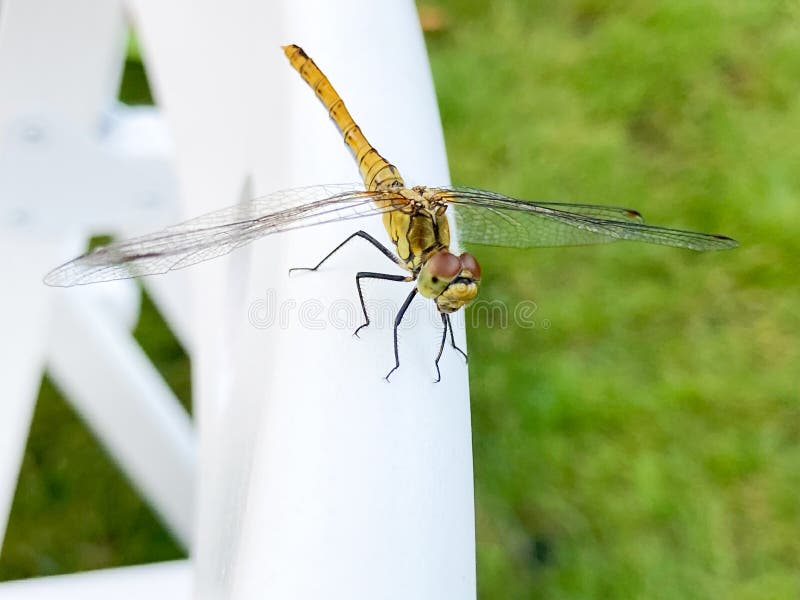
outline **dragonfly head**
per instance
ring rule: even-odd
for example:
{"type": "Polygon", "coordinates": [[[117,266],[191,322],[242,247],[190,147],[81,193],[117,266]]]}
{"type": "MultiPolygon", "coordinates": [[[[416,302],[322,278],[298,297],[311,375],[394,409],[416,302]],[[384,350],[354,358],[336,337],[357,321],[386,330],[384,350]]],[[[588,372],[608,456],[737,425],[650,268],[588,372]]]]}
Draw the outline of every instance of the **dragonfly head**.
{"type": "Polygon", "coordinates": [[[419,273],[417,281],[417,289],[423,296],[434,299],[440,312],[449,313],[456,311],[464,306],[474,299],[477,294],[480,281],[480,267],[475,257],[468,253],[462,253],[459,257],[446,250],[442,250],[431,256],[423,265],[419,273]]]}

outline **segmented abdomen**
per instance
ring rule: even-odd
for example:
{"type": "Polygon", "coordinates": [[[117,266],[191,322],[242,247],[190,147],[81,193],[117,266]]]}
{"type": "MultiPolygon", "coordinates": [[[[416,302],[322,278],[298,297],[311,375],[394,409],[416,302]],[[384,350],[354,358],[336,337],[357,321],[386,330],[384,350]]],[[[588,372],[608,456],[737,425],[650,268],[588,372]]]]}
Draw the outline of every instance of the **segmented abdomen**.
{"type": "Polygon", "coordinates": [[[396,187],[404,187],[403,181],[396,167],[383,158],[368,141],[350,114],[341,98],[328,79],[305,52],[299,46],[291,45],[282,47],[292,66],[313,90],[328,111],[330,116],[342,134],[345,142],[354,154],[363,180],[368,190],[381,190],[396,187]]]}

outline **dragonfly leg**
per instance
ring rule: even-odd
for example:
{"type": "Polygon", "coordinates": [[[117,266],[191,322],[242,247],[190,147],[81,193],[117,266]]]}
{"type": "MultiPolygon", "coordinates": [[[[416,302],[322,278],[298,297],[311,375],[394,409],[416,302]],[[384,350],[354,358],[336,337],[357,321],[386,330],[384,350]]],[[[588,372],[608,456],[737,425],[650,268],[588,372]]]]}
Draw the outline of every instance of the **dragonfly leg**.
{"type": "Polygon", "coordinates": [[[435,383],[441,382],[441,375],[439,366],[439,362],[443,353],[443,350],[446,342],[448,329],[450,326],[449,320],[447,317],[446,313],[441,313],[442,321],[444,327],[443,330],[442,337],[439,349],[435,360],[435,364],[437,376],[435,383]]]}
{"type": "Polygon", "coordinates": [[[334,254],[350,241],[356,237],[360,237],[366,240],[370,243],[397,265],[404,266],[402,261],[396,256],[385,246],[365,231],[361,230],[350,235],[341,243],[328,254],[314,267],[307,267],[293,268],[289,269],[289,273],[296,271],[315,271],[334,254]]]}
{"type": "Polygon", "coordinates": [[[446,313],[442,313],[448,325],[450,333],[451,346],[456,350],[464,357],[465,361],[468,361],[468,357],[466,353],[456,345],[454,338],[453,328],[450,319],[450,315],[446,313]]]}
{"type": "Polygon", "coordinates": [[[399,310],[394,322],[394,336],[393,338],[394,344],[395,365],[384,378],[388,381],[391,374],[400,367],[399,359],[398,340],[398,328],[407,310],[418,291],[416,286],[410,293],[399,310]]]}
{"type": "Polygon", "coordinates": [[[361,306],[365,320],[365,322],[356,329],[353,334],[358,337],[359,331],[370,324],[370,320],[367,311],[361,285],[361,279],[365,278],[386,280],[393,281],[403,281],[408,282],[412,281],[411,276],[395,275],[371,272],[359,272],[356,276],[356,281],[357,289],[361,306]]]}

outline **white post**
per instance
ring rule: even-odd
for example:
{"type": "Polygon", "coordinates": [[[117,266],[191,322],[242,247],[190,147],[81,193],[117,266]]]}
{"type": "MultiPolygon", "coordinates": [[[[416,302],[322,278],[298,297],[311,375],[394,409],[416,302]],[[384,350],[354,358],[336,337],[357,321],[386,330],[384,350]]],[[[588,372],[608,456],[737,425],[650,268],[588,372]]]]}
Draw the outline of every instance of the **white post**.
{"type": "Polygon", "coordinates": [[[107,91],[115,87],[117,74],[106,67],[114,57],[111,51],[123,28],[118,4],[110,2],[94,6],[84,0],[73,7],[64,4],[27,1],[4,1],[0,13],[0,190],[0,251],[5,258],[0,265],[3,292],[0,296],[0,382],[3,388],[0,398],[0,546],[2,541],[44,361],[51,297],[41,282],[41,275],[65,254],[77,252],[81,245],[80,236],[64,231],[62,218],[59,238],[42,232],[41,220],[49,199],[53,207],[71,202],[73,190],[59,185],[65,172],[84,156],[85,146],[73,150],[73,164],[54,164],[64,144],[84,141],[80,134],[99,126],[99,115],[108,96],[107,91]],[[84,28],[94,31],[94,35],[75,35],[84,28]],[[56,168],[45,171],[43,164],[56,168]],[[39,169],[25,168],[35,164],[39,169]]]}
{"type": "Polygon", "coordinates": [[[125,329],[138,305],[138,291],[132,282],[95,294],[46,288],[41,279],[49,269],[82,251],[91,232],[139,232],[163,225],[176,194],[169,159],[169,143],[152,111],[118,107],[116,99],[127,34],[120,0],[7,0],[0,11],[0,183],[0,249],[6,258],[0,266],[0,278],[6,288],[0,298],[0,380],[4,389],[0,405],[0,540],[4,529],[39,381],[47,359],[57,384],[69,391],[86,422],[112,449],[113,454],[183,543],[189,544],[193,493],[192,432],[187,414],[147,362],[125,329]],[[96,368],[103,360],[115,359],[106,369],[96,368]],[[107,301],[113,309],[101,316],[107,301]]]}
{"type": "MultiPolygon", "coordinates": [[[[379,218],[291,233],[262,241],[226,260],[195,268],[197,333],[193,354],[200,426],[200,490],[195,553],[197,598],[469,598],[475,595],[472,474],[467,372],[459,355],[447,350],[442,361],[443,382],[433,385],[433,360],[441,331],[429,305],[420,300],[409,317],[417,324],[401,333],[401,368],[388,384],[381,378],[393,364],[390,323],[381,318],[356,341],[349,335],[359,320],[354,278],[356,270],[393,270],[377,252],[356,242],[319,273],[288,278],[288,267],[312,264],[355,229],[363,227],[385,241],[379,218]],[[270,301],[277,320],[269,328],[257,313],[270,301]]],[[[329,75],[371,141],[397,165],[410,183],[442,184],[448,181],[442,137],[423,43],[413,3],[307,1],[276,4],[242,0],[221,4],[135,0],[132,4],[159,102],[166,110],[175,139],[184,199],[206,210],[246,197],[292,186],[358,180],[353,161],[313,94],[289,67],[278,46],[298,42],[329,75]]],[[[410,285],[367,285],[367,296],[399,307],[410,285]]],[[[464,345],[463,327],[458,320],[457,340],[464,345]]]]}
{"type": "Polygon", "coordinates": [[[0,267],[0,279],[14,283],[14,294],[7,294],[0,304],[0,330],[5,341],[0,343],[0,381],[3,387],[0,397],[0,548],[2,542],[16,486],[19,468],[27,439],[30,421],[41,380],[49,312],[49,298],[38,289],[42,281],[34,274],[37,269],[46,270],[61,250],[58,244],[32,243],[28,237],[4,231],[0,234],[0,251],[9,258],[16,253],[24,253],[27,258],[23,264],[8,260],[0,267]]]}
{"type": "MultiPolygon", "coordinates": [[[[312,264],[360,226],[386,240],[378,218],[296,232],[260,242],[230,261],[240,269],[226,281],[208,265],[195,272],[198,285],[231,285],[236,294],[211,289],[214,301],[202,300],[197,314],[211,332],[196,339],[200,370],[224,367],[225,378],[200,372],[199,381],[214,381],[218,406],[203,403],[201,393],[201,480],[196,548],[196,595],[200,598],[469,598],[475,596],[472,472],[467,372],[460,356],[448,349],[442,361],[443,381],[434,385],[433,361],[441,329],[429,303],[419,300],[409,318],[416,326],[401,331],[401,367],[387,384],[382,378],[392,365],[391,324],[384,316],[355,341],[349,333],[360,322],[353,276],[358,269],[397,272],[377,252],[357,241],[318,273],[288,278],[288,267],[312,264]],[[277,321],[268,325],[270,301],[277,321]]],[[[287,65],[278,45],[293,42],[302,45],[325,70],[370,139],[412,183],[442,184],[448,181],[442,138],[424,47],[413,3],[326,2],[310,0],[283,4],[283,16],[270,4],[239,1],[216,13],[210,6],[164,8],[183,21],[185,40],[164,22],[154,26],[159,9],[147,0],[138,1],[137,19],[155,59],[150,64],[174,126],[186,134],[176,137],[183,160],[183,188],[201,191],[201,182],[213,179],[213,143],[222,179],[213,184],[230,202],[236,172],[251,173],[255,195],[283,187],[357,179],[354,163],[309,89],[287,65]],[[161,58],[160,50],[189,48],[203,70],[161,58]],[[203,64],[208,52],[185,42],[214,39],[213,51],[240,61],[233,66],[218,58],[203,64]],[[215,82],[202,99],[177,89],[182,77],[184,91],[215,82]],[[246,155],[241,158],[235,137],[241,133],[246,155]],[[245,95],[216,90],[230,84],[245,95]],[[192,135],[191,123],[207,124],[192,135]],[[215,133],[222,122],[227,134],[215,133]]],[[[411,286],[389,283],[367,286],[367,296],[399,307],[411,286]]],[[[457,340],[464,345],[463,325],[458,321],[457,340]]]]}

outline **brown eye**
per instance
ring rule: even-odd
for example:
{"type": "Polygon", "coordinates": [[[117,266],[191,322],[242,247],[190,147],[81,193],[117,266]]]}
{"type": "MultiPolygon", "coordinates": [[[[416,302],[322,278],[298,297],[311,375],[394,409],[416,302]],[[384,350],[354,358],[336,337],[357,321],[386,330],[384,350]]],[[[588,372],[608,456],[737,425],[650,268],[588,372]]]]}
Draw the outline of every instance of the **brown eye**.
{"type": "Polygon", "coordinates": [[[480,266],[474,256],[469,253],[464,252],[459,257],[460,264],[463,269],[471,272],[473,278],[480,279],[481,270],[480,266]]]}
{"type": "Polygon", "coordinates": [[[441,251],[431,257],[427,264],[428,271],[432,277],[448,280],[452,279],[461,271],[461,263],[455,255],[445,251],[441,251]]]}

